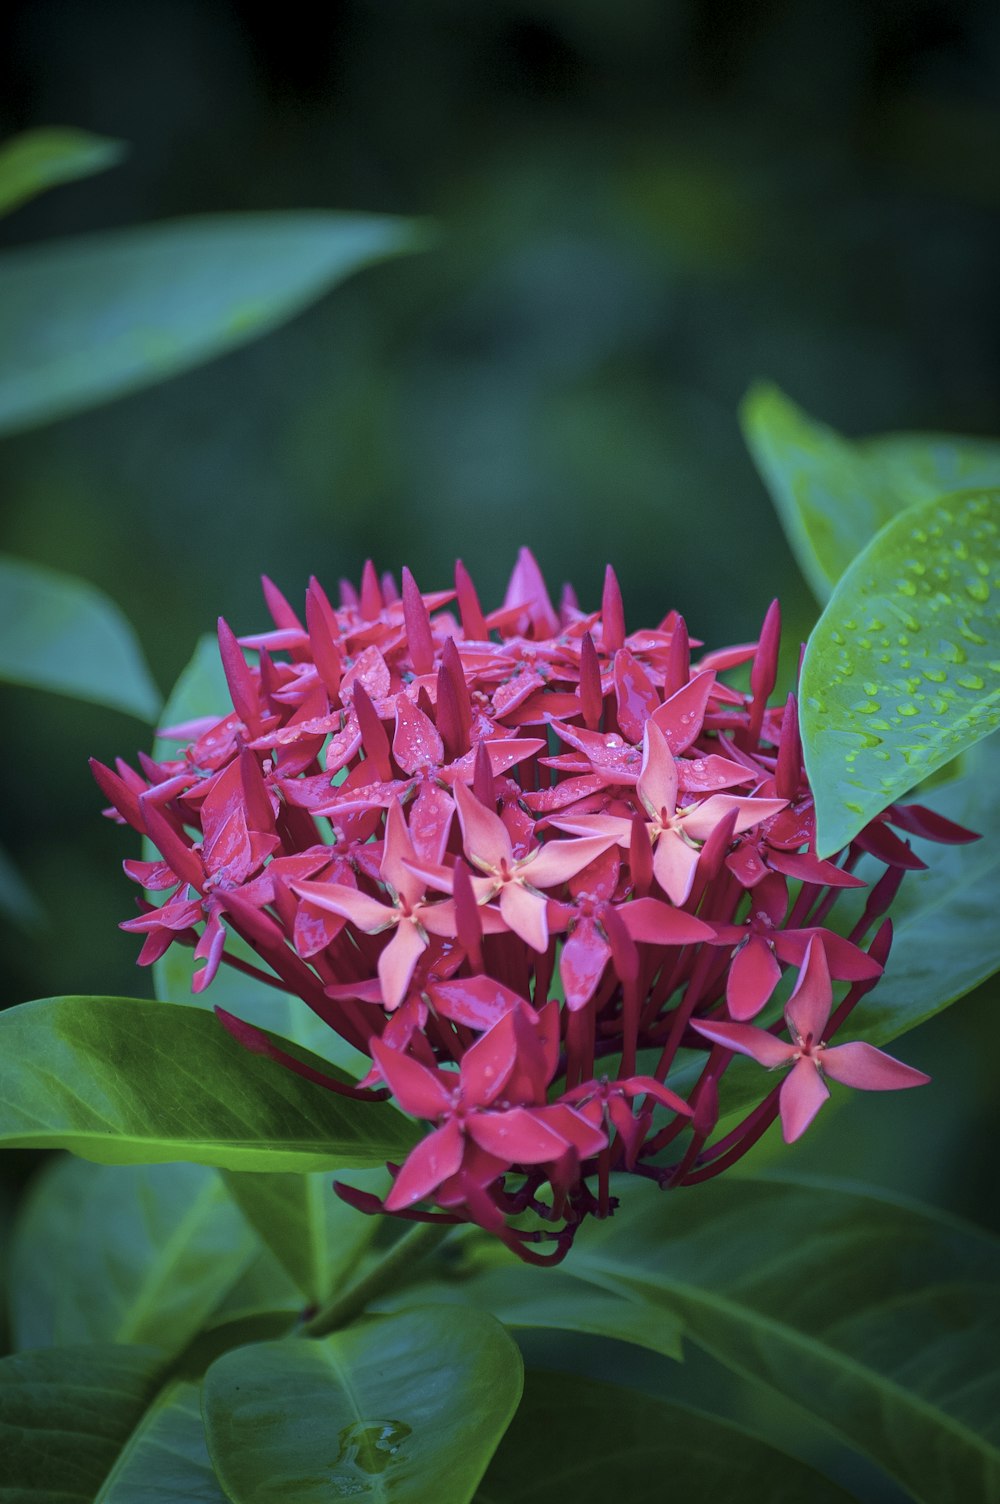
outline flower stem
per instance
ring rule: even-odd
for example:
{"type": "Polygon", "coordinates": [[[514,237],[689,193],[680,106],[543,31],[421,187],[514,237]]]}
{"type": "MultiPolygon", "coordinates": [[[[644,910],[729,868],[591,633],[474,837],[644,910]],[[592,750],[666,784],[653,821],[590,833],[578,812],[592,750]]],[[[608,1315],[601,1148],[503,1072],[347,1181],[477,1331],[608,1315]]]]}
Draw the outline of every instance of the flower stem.
{"type": "Polygon", "coordinates": [[[352,1287],[319,1311],[299,1329],[301,1334],[310,1337],[320,1337],[342,1328],[362,1313],[371,1301],[398,1283],[403,1272],[408,1273],[440,1244],[455,1224],[420,1223],[398,1240],[375,1267],[352,1287]]]}

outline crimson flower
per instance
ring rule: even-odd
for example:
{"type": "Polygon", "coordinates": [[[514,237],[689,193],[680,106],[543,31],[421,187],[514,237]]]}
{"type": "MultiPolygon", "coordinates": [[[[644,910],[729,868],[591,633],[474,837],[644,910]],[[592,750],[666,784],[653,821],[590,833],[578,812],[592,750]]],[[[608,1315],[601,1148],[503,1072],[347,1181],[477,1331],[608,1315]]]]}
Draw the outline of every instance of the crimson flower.
{"type": "Polygon", "coordinates": [[[889,955],[891,924],[883,918],[906,871],[924,864],[910,842],[975,838],[920,806],[891,805],[832,860],[816,857],[814,803],[803,763],[794,693],[774,705],[781,615],[769,607],[757,642],[703,651],[675,611],[650,628],[628,632],[619,583],[609,567],[598,609],[584,609],[568,586],[556,606],[533,556],[520,551],[502,605],[487,611],[461,562],[450,590],[423,594],[408,569],[398,582],[367,564],[359,585],[342,582],[338,605],[311,579],[301,616],[269,579],[263,588],[273,627],[239,638],[221,621],[218,644],[230,699],[207,718],[160,733],[179,744],[175,756],[92,766],[113,818],[149,838],[159,859],[124,863],[142,893],[125,929],[141,936],[140,964],[149,965],[177,944],[194,949],[193,990],[205,991],[224,964],[297,998],[371,1062],[365,1078],[351,1085],[222,1009],[219,1020],[250,1050],[360,1104],[387,1093],[426,1129],[382,1201],[344,1185],[337,1190],[355,1205],[404,1217],[478,1222],[530,1262],[557,1263],[585,1218],[614,1212],[613,1174],[634,1173],[666,1188],[693,1184],[725,1170],[750,1148],[777,1109],[765,1084],[760,1102],[721,1139],[716,1131],[734,1053],[790,1070],[779,1090],[785,1139],[800,1137],[827,1095],[826,1078],[865,1089],[899,1089],[927,1078],[863,1043],[830,1044],[830,1037],[877,980],[889,955]],[[831,909],[853,888],[869,889],[840,931],[831,927],[831,909]],[[796,981],[781,1026],[768,1009],[785,972],[796,981]],[[725,680],[749,664],[749,693],[725,680]]]}

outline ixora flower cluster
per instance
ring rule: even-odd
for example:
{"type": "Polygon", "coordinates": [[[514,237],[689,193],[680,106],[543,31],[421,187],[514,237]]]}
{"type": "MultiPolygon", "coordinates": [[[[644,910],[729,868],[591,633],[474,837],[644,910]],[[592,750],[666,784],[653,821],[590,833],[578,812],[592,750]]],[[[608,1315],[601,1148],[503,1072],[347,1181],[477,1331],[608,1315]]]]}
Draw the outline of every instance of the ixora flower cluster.
{"type": "Polygon", "coordinates": [[[225,962],[294,994],[373,1063],[357,1086],[318,1071],[251,1025],[219,1011],[235,1038],[335,1092],[366,1100],[391,1094],[404,1111],[431,1127],[400,1167],[385,1202],[338,1185],[356,1206],[418,1219],[478,1222],[532,1262],[558,1262],[585,1216],[613,1211],[609,1172],[627,1170],[668,1186],[696,1184],[735,1163],[780,1113],[786,1141],[801,1136],[828,1095],[825,1078],[876,1091],[916,1086],[929,1078],[864,1043],[827,1044],[882,971],[892,934],[884,915],[906,869],[921,866],[904,835],[959,842],[974,837],[918,806],[890,806],[833,862],[815,856],[813,803],[803,767],[794,696],[772,708],[781,624],[776,602],[766,614],[759,642],[701,654],[676,612],[652,629],[627,633],[618,582],[609,568],[600,611],[583,610],[568,587],[556,610],[533,556],[522,550],[501,608],[486,613],[461,562],[453,590],[425,596],[405,569],[401,589],[367,565],[359,591],[343,583],[336,609],[315,579],[308,586],[303,621],[269,580],[264,591],[275,629],[239,639],[220,621],[219,644],[233,709],[163,734],[188,743],[176,759],[93,767],[114,816],[150,838],[163,860],[123,864],[142,889],[167,895],[122,926],[145,937],[139,963],[151,964],[174,943],[194,945],[199,993],[225,962]],[[720,1080],[737,1052],[770,1069],[790,1067],[778,1086],[761,1071],[761,1100],[737,1127],[715,1142],[720,1080]],[[863,852],[885,865],[848,937],[825,926],[837,897],[863,885],[851,870],[863,852]],[[227,949],[229,932],[241,937],[265,963],[258,969],[227,949]],[[749,662],[749,694],[728,686],[719,675],[749,662]],[[772,999],[787,968],[797,974],[782,1017],[772,999]],[[834,1009],[834,980],[848,985],[834,1009]]]}

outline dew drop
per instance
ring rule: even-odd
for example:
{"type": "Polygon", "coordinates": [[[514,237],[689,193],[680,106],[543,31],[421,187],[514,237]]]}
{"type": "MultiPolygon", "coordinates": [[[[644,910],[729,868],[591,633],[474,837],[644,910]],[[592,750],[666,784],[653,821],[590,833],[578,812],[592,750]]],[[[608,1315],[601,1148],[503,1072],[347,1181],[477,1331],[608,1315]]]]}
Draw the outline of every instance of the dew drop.
{"type": "Polygon", "coordinates": [[[943,670],[935,668],[927,668],[922,671],[924,678],[931,682],[938,683],[944,682],[947,678],[947,673],[943,670]]]}
{"type": "Polygon", "coordinates": [[[918,707],[909,702],[902,702],[897,706],[899,714],[907,717],[911,717],[918,714],[918,707]]]}
{"type": "Polygon", "coordinates": [[[981,579],[966,583],[965,589],[968,595],[978,602],[983,603],[989,601],[990,591],[990,587],[986,580],[981,579]]]}
{"type": "Polygon", "coordinates": [[[975,691],[984,689],[984,681],[982,677],[976,674],[967,674],[958,679],[958,684],[964,688],[975,691]]]}
{"type": "Polygon", "coordinates": [[[911,597],[916,594],[916,586],[912,581],[905,579],[901,579],[896,582],[896,589],[902,594],[906,596],[911,597]]]}

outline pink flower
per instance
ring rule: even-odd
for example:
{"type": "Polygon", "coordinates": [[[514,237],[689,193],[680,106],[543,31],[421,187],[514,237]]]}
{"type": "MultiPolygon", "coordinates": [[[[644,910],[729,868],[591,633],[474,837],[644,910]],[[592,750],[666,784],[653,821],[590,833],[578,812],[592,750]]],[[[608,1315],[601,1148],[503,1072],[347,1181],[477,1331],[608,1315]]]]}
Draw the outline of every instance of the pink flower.
{"type": "Polygon", "coordinates": [[[140,964],[151,964],[176,944],[194,949],[193,990],[205,991],[224,965],[298,998],[372,1063],[363,1080],[350,1085],[306,1063],[259,1028],[220,1014],[241,1043],[323,1088],[365,1100],[388,1091],[428,1131],[400,1168],[385,1203],[344,1187],[341,1194],[367,1210],[478,1222],[531,1262],[558,1262],[586,1217],[614,1212],[613,1174],[632,1173],[671,1187],[696,1183],[736,1163],[774,1117],[770,1091],[732,1132],[716,1135],[720,1080],[736,1052],[791,1069],[779,1092],[786,1139],[799,1136],[826,1095],[825,1076],[870,1090],[915,1085],[927,1078],[864,1044],[827,1045],[833,976],[849,985],[833,1022],[838,1026],[878,979],[890,951],[888,922],[869,938],[907,870],[922,865],[907,837],[961,842],[972,836],[920,807],[890,806],[834,861],[816,858],[813,799],[804,767],[794,694],[773,705],[781,617],[772,603],[757,642],[703,652],[676,611],[630,633],[619,583],[609,566],[598,610],[586,610],[567,586],[557,606],[531,553],[521,549],[501,606],[484,610],[468,571],[458,562],[452,589],[424,594],[408,569],[398,583],[367,564],[358,585],[342,581],[338,605],[311,579],[300,615],[269,579],[263,587],[274,628],[240,637],[220,621],[218,647],[231,704],[173,731],[178,754],[93,768],[111,816],[152,841],[160,860],[126,862],[140,911],[123,926],[141,937],[140,964]],[[848,935],[828,928],[828,915],[844,889],[865,885],[851,870],[862,852],[885,866],[848,935]],[[792,1042],[751,1025],[790,966],[801,973],[785,1015],[792,1042]],[[679,1049],[702,1059],[697,1079],[681,1095],[675,1069],[679,1049]],[[729,670],[749,663],[749,694],[724,681],[729,670]]]}
{"type": "Polygon", "coordinates": [[[769,1069],[791,1064],[793,1068],[781,1086],[779,1097],[784,1140],[789,1144],[803,1134],[829,1095],[823,1076],[862,1090],[897,1090],[928,1084],[930,1077],[862,1041],[829,1047],[823,1038],[832,1008],[832,986],[823,942],[817,938],[809,940],[799,981],[783,1013],[792,1042],[786,1043],[770,1032],[752,1025],[701,1020],[691,1023],[696,1032],[713,1042],[754,1059],[769,1069]]]}

